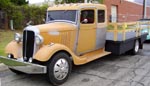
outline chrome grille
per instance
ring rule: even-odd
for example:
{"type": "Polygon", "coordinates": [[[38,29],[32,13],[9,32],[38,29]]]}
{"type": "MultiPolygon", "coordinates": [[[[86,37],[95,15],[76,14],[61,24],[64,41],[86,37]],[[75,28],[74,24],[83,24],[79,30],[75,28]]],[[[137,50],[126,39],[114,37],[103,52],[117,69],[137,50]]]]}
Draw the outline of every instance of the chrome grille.
{"type": "Polygon", "coordinates": [[[26,29],[23,33],[23,57],[24,61],[27,61],[27,63],[32,56],[33,58],[34,49],[35,35],[36,34],[32,31],[28,31],[26,29]]]}

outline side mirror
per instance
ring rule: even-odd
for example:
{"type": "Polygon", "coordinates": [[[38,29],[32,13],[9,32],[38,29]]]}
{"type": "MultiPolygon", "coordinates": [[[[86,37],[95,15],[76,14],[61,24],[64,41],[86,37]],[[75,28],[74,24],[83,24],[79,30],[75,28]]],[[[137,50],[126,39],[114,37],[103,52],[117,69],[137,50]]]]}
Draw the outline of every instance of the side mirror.
{"type": "Polygon", "coordinates": [[[88,19],[85,19],[81,22],[84,23],[88,23],[88,19]]]}

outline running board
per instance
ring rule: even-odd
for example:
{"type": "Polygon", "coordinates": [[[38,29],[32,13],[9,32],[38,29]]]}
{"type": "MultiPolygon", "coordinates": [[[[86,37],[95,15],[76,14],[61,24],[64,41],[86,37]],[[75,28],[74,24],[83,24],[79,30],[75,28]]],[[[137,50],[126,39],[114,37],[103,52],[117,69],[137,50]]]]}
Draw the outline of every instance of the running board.
{"type": "Polygon", "coordinates": [[[85,59],[86,62],[84,63],[87,63],[97,59],[105,56],[111,54],[111,52],[104,51],[103,49],[99,49],[99,50],[94,51],[83,55],[79,57],[81,58],[85,58],[86,60],[85,59]]]}

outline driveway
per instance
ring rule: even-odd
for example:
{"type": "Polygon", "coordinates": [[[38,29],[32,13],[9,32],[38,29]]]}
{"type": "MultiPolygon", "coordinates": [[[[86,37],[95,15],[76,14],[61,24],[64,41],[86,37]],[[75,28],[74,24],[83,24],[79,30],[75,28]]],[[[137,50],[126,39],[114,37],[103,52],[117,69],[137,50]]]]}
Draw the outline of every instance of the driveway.
{"type": "MultiPolygon", "coordinates": [[[[150,44],[144,44],[144,49],[139,52],[138,55],[130,55],[124,54],[126,55],[116,56],[110,55],[99,59],[84,65],[80,66],[74,66],[71,75],[68,80],[67,82],[60,86],[150,86],[150,44]]],[[[1,66],[0,69],[1,86],[52,86],[51,84],[46,81],[45,75],[17,75],[8,70],[9,69],[5,66],[1,66]]]]}

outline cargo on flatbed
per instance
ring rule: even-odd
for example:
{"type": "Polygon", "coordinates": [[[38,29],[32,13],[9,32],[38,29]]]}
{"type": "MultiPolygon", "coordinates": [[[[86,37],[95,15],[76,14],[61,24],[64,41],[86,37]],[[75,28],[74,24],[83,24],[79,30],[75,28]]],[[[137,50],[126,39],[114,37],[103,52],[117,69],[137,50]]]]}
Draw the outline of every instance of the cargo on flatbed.
{"type": "MultiPolygon", "coordinates": [[[[142,26],[141,27],[141,22],[125,22],[127,23],[123,22],[125,23],[109,23],[108,25],[106,39],[106,51],[109,51],[113,53],[113,54],[120,55],[132,49],[133,49],[135,40],[138,39],[139,39],[141,44],[146,40],[146,37],[148,33],[144,31],[148,29],[146,28],[142,26]]],[[[140,45],[141,50],[142,49],[142,45],[140,45]]]]}

